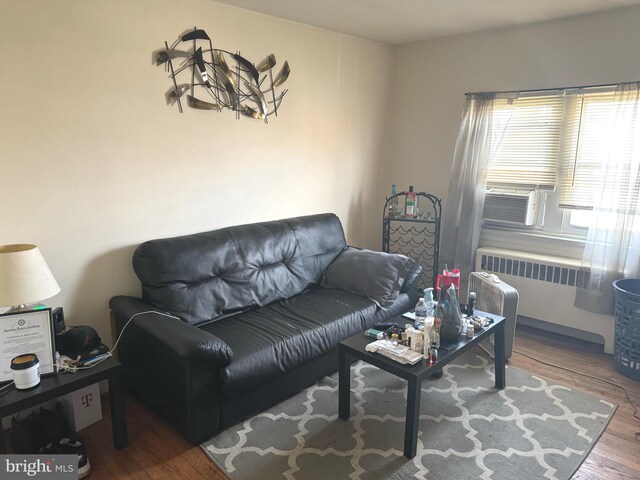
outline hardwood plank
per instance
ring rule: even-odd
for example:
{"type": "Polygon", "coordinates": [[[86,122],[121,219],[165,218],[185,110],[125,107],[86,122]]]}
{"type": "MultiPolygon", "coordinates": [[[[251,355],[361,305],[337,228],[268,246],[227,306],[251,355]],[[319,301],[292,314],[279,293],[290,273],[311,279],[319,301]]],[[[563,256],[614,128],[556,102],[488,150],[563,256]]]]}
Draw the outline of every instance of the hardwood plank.
{"type": "Polygon", "coordinates": [[[103,420],[87,429],[90,433],[99,428],[99,424],[106,422],[97,442],[99,451],[97,460],[106,462],[114,478],[167,480],[172,479],[185,480],[207,478],[215,478],[220,472],[199,449],[185,441],[171,428],[142,407],[132,399],[128,399],[128,422],[130,441],[129,447],[121,451],[115,450],[111,442],[109,413],[105,404],[103,420]],[[190,459],[194,454],[202,456],[201,463],[208,462],[210,470],[198,469],[190,459]]]}
{"type": "Polygon", "coordinates": [[[600,380],[568,372],[556,367],[544,365],[518,353],[523,353],[546,362],[609,381],[625,388],[634,402],[638,402],[640,398],[640,382],[627,378],[615,371],[613,364],[613,357],[604,353],[599,345],[527,327],[518,327],[514,347],[514,354],[510,360],[510,364],[535,374],[543,376],[617,404],[618,409],[601,438],[573,478],[575,480],[601,480],[636,479],[640,478],[640,442],[635,435],[640,429],[640,422],[633,417],[633,409],[628,403],[622,390],[600,380]]]}
{"type": "MultiPolygon", "coordinates": [[[[622,452],[629,456],[634,463],[640,463],[640,448],[639,443],[635,438],[627,439],[623,439],[607,430],[601,437],[596,446],[596,448],[602,448],[604,451],[613,450],[618,453],[622,452]]],[[[638,470],[640,472],[640,465],[638,470]]]]}
{"type": "MultiPolygon", "coordinates": [[[[592,477],[615,480],[638,480],[637,471],[627,465],[598,454],[592,451],[587,460],[584,461],[586,467],[589,467],[587,471],[589,475],[587,478],[594,478],[592,477]]],[[[579,472],[583,471],[582,465],[579,472]]]]}

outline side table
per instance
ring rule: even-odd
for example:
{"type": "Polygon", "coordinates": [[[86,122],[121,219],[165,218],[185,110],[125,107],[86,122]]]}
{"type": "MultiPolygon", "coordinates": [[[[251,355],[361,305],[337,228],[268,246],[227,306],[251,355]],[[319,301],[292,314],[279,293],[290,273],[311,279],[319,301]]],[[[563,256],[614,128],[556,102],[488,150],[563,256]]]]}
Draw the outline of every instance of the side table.
{"type": "MultiPolygon", "coordinates": [[[[60,373],[42,377],[40,385],[30,390],[18,390],[14,388],[4,393],[0,393],[0,419],[85,387],[93,384],[102,380],[108,380],[110,401],[113,443],[114,447],[119,450],[125,448],[128,444],[122,365],[114,357],[109,359],[86,370],[79,370],[75,373],[60,373]]],[[[0,431],[0,453],[6,453],[6,447],[3,436],[0,431]]]]}

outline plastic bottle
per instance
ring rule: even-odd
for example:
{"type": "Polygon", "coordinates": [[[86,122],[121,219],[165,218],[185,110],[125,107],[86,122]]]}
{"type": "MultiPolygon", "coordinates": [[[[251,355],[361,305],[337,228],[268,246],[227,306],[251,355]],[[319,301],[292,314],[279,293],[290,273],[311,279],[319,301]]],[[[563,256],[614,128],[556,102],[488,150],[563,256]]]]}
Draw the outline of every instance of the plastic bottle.
{"type": "Polygon", "coordinates": [[[437,347],[434,342],[431,346],[430,361],[430,365],[435,365],[433,364],[437,363],[438,358],[438,354],[437,347]]]}
{"type": "Polygon", "coordinates": [[[424,351],[423,349],[423,354],[425,358],[429,358],[432,338],[434,325],[434,316],[429,317],[429,315],[425,320],[424,324],[423,339],[424,344],[423,345],[424,351]]]}
{"type": "Polygon", "coordinates": [[[422,353],[423,351],[423,332],[417,329],[411,328],[407,330],[409,335],[410,349],[415,352],[422,353]]]}
{"type": "Polygon", "coordinates": [[[469,338],[473,338],[474,336],[474,326],[472,322],[470,320],[467,324],[466,337],[469,338]]]}
{"type": "Polygon", "coordinates": [[[426,303],[424,298],[420,298],[414,310],[415,314],[415,322],[416,326],[423,325],[427,316],[428,311],[426,303]]]}
{"type": "Polygon", "coordinates": [[[477,298],[477,296],[475,292],[470,292],[468,296],[467,311],[468,316],[471,317],[474,315],[474,311],[475,305],[477,298]]]}
{"type": "Polygon", "coordinates": [[[441,318],[437,316],[434,319],[434,325],[432,329],[431,338],[431,343],[437,347],[435,348],[440,348],[440,338],[441,318]]]}
{"type": "Polygon", "coordinates": [[[427,318],[435,316],[435,310],[436,304],[433,297],[433,288],[426,288],[424,292],[424,298],[427,308],[427,318]]]}
{"type": "Polygon", "coordinates": [[[398,198],[393,196],[397,195],[396,184],[392,184],[391,194],[391,198],[389,202],[388,212],[388,216],[391,218],[397,217],[398,215],[399,210],[398,205],[398,198]]]}
{"type": "Polygon", "coordinates": [[[436,317],[441,320],[441,329],[440,334],[443,339],[455,339],[459,337],[462,332],[463,321],[458,300],[456,285],[451,283],[446,290],[444,288],[440,291],[439,298],[436,308],[436,317]]]}
{"type": "Polygon", "coordinates": [[[413,186],[409,186],[409,191],[406,196],[405,205],[405,218],[414,218],[415,214],[416,196],[413,190],[413,186]]]}

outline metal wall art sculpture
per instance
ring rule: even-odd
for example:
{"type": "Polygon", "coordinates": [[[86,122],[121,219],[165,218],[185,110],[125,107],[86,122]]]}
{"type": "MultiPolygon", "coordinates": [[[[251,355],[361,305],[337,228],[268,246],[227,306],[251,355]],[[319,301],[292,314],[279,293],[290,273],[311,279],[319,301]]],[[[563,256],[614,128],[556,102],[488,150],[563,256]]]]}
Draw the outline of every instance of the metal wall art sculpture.
{"type": "Polygon", "coordinates": [[[220,111],[225,108],[234,111],[238,119],[240,114],[267,122],[268,116],[276,114],[287,89],[276,95],[276,88],[281,86],[287,79],[290,73],[289,63],[285,61],[275,78],[272,71],[277,62],[274,55],[270,54],[256,66],[240,54],[213,48],[212,40],[204,30],[195,28],[183,35],[170,46],[165,40],[165,49],[155,52],[156,65],[164,65],[174,85],[166,94],[167,103],[172,105],[177,103],[179,111],[183,113],[182,100],[186,93],[187,106],[195,109],[220,111]],[[186,79],[187,83],[180,83],[179,79],[186,79]],[[227,62],[227,55],[230,59],[231,65],[227,62]]]}

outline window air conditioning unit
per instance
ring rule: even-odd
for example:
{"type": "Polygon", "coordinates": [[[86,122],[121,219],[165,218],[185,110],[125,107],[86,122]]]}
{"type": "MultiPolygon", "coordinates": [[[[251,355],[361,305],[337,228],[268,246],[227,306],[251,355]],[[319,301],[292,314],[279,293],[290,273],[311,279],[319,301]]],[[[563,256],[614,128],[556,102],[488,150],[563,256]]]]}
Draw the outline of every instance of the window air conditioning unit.
{"type": "Polygon", "coordinates": [[[483,213],[482,219],[492,223],[516,226],[532,226],[536,224],[537,208],[538,198],[535,191],[531,191],[495,189],[490,189],[486,191],[483,213]]]}

